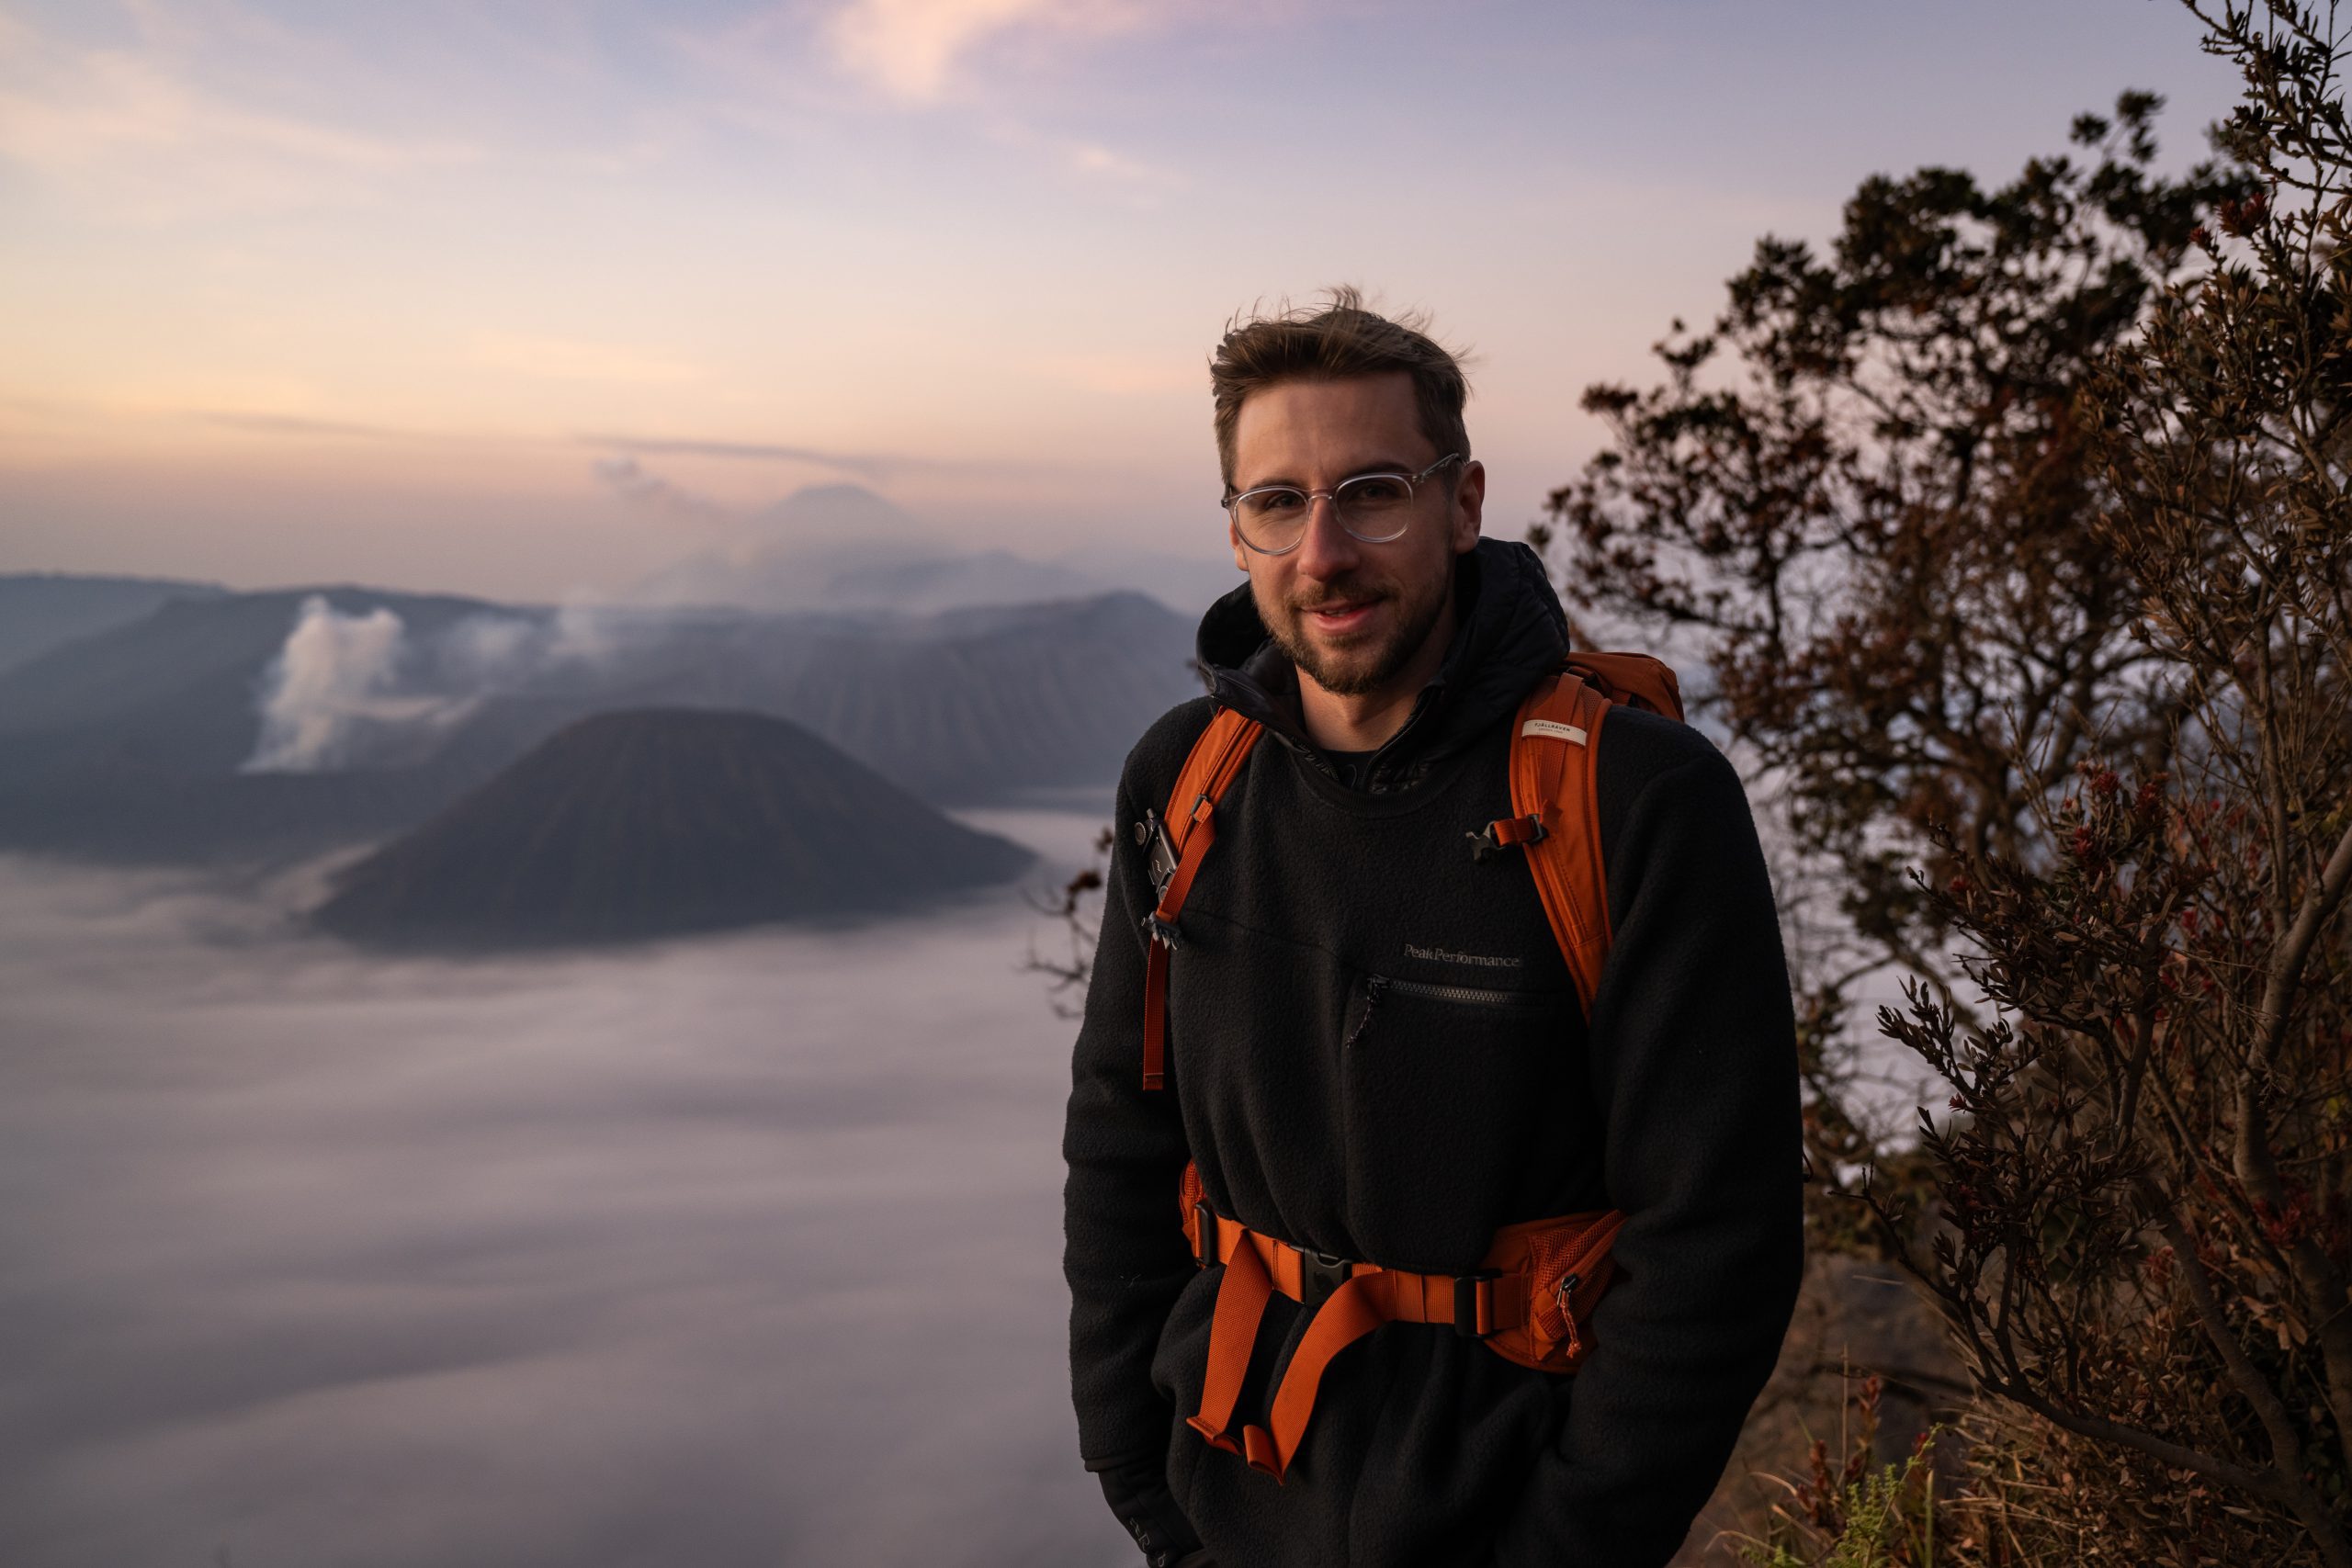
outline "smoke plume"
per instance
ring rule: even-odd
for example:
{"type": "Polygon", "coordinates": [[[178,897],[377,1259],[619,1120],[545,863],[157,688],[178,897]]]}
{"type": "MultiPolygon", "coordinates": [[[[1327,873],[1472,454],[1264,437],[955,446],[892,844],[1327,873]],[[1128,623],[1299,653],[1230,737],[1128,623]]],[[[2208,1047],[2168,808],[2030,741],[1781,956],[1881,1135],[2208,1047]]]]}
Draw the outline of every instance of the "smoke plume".
{"type": "Polygon", "coordinates": [[[518,690],[560,666],[607,661],[619,651],[621,632],[597,607],[576,604],[544,615],[491,614],[472,615],[424,637],[413,636],[400,615],[380,605],[363,614],[341,612],[322,594],[306,597],[282,649],[265,671],[259,694],[261,736],[243,772],[321,772],[362,765],[428,746],[472,716],[488,697],[518,690]]]}
{"type": "Polygon", "coordinates": [[[261,700],[262,729],[254,754],[243,765],[245,772],[318,772],[347,765],[366,737],[385,727],[447,726],[462,718],[471,707],[439,697],[401,694],[398,691],[405,660],[406,629],[401,616],[381,605],[361,615],[340,613],[322,595],[306,598],[284,646],[265,674],[261,700]]]}

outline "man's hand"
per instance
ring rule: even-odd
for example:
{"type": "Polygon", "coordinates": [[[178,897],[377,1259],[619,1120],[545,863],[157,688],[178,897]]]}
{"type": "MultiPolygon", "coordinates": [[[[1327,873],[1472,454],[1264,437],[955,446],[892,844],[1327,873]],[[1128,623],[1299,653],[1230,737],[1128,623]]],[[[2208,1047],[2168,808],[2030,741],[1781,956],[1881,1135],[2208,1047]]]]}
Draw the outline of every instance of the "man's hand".
{"type": "Polygon", "coordinates": [[[1149,1568],[1215,1568],[1212,1562],[1168,1487],[1159,1463],[1148,1461],[1099,1472],[1100,1483],[1115,1517],[1136,1540],[1149,1568]]]}

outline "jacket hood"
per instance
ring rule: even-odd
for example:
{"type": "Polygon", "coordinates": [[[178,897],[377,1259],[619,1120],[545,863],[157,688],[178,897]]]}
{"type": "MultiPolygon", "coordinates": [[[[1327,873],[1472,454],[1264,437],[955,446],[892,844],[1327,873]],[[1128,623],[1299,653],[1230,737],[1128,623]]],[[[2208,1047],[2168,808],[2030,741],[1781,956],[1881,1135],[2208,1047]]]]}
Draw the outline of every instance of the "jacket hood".
{"type": "MultiPolygon", "coordinates": [[[[1566,615],[1535,552],[1523,543],[1482,538],[1455,562],[1456,631],[1438,672],[1419,693],[1404,726],[1369,760],[1360,787],[1375,795],[1409,788],[1434,766],[1512,711],[1536,680],[1556,669],[1570,647],[1566,615]]],[[[1199,662],[1215,700],[1257,721],[1327,773],[1330,766],[1306,735],[1300,713],[1296,669],[1271,639],[1246,582],[1215,602],[1201,622],[1196,646],[1199,662]]]]}

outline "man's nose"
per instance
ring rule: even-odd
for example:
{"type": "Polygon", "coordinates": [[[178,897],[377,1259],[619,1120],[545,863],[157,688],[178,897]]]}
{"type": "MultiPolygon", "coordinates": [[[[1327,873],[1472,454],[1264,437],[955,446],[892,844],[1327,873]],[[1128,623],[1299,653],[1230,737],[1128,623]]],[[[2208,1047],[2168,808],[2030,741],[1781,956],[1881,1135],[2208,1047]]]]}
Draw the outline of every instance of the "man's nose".
{"type": "Polygon", "coordinates": [[[1318,581],[1331,581],[1354,569],[1361,561],[1361,543],[1340,525],[1336,500],[1327,495],[1311,497],[1295,569],[1301,574],[1318,581]]]}

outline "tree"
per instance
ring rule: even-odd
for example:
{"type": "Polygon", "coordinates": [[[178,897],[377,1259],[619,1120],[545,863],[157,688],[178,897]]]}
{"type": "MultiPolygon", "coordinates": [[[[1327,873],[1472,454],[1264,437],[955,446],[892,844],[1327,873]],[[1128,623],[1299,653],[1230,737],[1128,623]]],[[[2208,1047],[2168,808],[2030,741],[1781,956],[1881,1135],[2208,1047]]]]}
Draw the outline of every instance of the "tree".
{"type": "MultiPolygon", "coordinates": [[[[2068,1508],[2030,1510],[2005,1550],[2137,1562],[2248,1550],[2346,1565],[2345,1442],[2352,1427],[2352,1019],[2345,900],[2352,874],[2352,530],[2344,393],[2352,317],[2342,245],[2352,213],[2334,17],[2290,6],[2199,8],[2211,50],[2240,65],[2246,99],[2215,137],[2221,157],[2172,182],[2154,175],[2153,99],[2135,95],[2075,128],[2097,165],[2051,159],[1990,194],[1946,170],[1863,186],[1830,260],[1767,240],[1713,333],[1668,342],[1666,386],[1589,393],[1615,443],[1554,500],[1555,544],[1573,594],[1588,608],[1695,632],[1715,679],[1714,709],[1758,762],[1806,867],[1841,889],[1842,947],[1804,974],[1819,1016],[1836,1019],[1860,973],[1888,964],[1908,976],[1907,1004],[1880,1022],[1949,1082],[1948,1115],[1923,1119],[1924,1194],[1880,1184],[1870,1197],[1883,1245],[1918,1272],[1991,1404],[2028,1418],[1979,1448],[1984,1496],[2041,1469],[2068,1508]],[[1747,375],[1722,387],[1703,374],[1727,350],[1747,375]]],[[[1815,1063],[1817,1159],[1869,1156],[1833,1061],[1815,1063]]]]}
{"type": "Polygon", "coordinates": [[[1582,399],[1611,437],[1577,479],[1555,493],[1532,539],[1552,553],[1570,610],[1698,646],[1709,676],[1699,695],[1768,788],[1800,874],[1785,880],[1833,907],[1800,946],[1811,1153],[1819,1170],[1851,1168],[1872,1150],[1850,1100],[1851,1056],[1840,1053],[1856,983],[1890,964],[1950,989],[1946,917],[1907,874],[1923,859],[1948,878],[1928,826],[1946,823],[1968,849],[2018,851],[2029,788],[2064,776],[2092,740],[2079,716],[2102,715],[2104,747],[2127,755],[2148,751],[2170,720],[2128,626],[2132,604],[2120,567],[2089,529],[2100,501],[2073,400],[2099,356],[2133,331],[2153,291],[2180,269],[2200,216],[2245,188],[2244,174],[2218,161],[2170,180],[2154,174],[2156,97],[2127,93],[2111,118],[2082,117],[2072,138],[2087,157],[2039,159],[1997,190],[1951,168],[1865,181],[1826,256],[1803,243],[1766,237],[1711,331],[1692,334],[1679,321],[1657,350],[1668,379],[1648,390],[1596,385],[1582,399]],[[2007,741],[2015,725],[2038,729],[2066,715],[2033,776],[2021,775],[2007,741]]]}
{"type": "Polygon", "coordinates": [[[2352,1564],[2344,1445],[2352,1421],[2352,1017],[2345,901],[2352,875],[2352,499],[2346,497],[2352,259],[2345,253],[2352,156],[2335,72],[2343,52],[2332,13],[2231,6],[2202,11],[2211,48],[2240,64],[2247,95],[2219,137],[2261,180],[2193,236],[2206,265],[2157,299],[2144,330],[2106,360],[2080,402],[2108,498],[2092,530],[2132,586],[2134,632],[2171,716],[2159,754],[2136,770],[2086,757],[2072,785],[2037,791],[2031,853],[1967,852],[1936,903],[1975,950],[1967,970],[2001,1014],[1990,1028],[1956,1032],[1950,1011],[1924,995],[1885,1025],[1951,1080],[1962,1122],[1933,1137],[1950,1224],[1925,1270],[1989,1389],[2062,1427],[2291,1515],[2330,1564],[2352,1564]]]}

